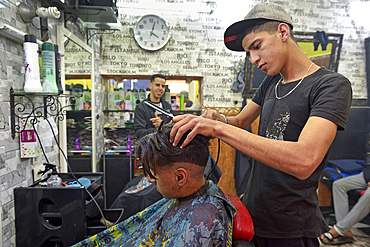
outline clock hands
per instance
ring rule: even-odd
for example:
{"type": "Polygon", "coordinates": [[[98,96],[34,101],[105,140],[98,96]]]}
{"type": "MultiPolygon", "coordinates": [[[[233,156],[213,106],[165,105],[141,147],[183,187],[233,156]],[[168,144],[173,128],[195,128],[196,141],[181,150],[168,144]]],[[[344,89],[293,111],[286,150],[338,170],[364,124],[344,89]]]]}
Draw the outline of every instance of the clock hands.
{"type": "Polygon", "coordinates": [[[158,38],[160,37],[153,32],[155,26],[155,22],[154,21],[152,28],[152,30],[150,32],[150,36],[149,37],[153,35],[158,38]]]}
{"type": "Polygon", "coordinates": [[[160,37],[158,36],[152,32],[151,31],[151,35],[153,35],[157,37],[158,38],[160,37]]]}

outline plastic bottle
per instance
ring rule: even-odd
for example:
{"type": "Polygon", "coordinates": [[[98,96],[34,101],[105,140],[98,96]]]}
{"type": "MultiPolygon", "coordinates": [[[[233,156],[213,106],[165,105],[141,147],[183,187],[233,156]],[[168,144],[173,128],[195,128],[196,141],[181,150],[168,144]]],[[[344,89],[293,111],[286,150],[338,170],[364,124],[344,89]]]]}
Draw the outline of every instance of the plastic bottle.
{"type": "Polygon", "coordinates": [[[150,93],[150,89],[148,88],[146,88],[146,97],[147,99],[150,93]]]}
{"type": "Polygon", "coordinates": [[[176,102],[176,96],[171,96],[171,108],[172,110],[176,110],[177,109],[176,102]]]}
{"type": "Polygon", "coordinates": [[[125,108],[125,92],[123,88],[119,88],[119,96],[120,106],[120,110],[124,110],[125,108]]]}
{"type": "Polygon", "coordinates": [[[91,99],[91,90],[88,88],[87,88],[83,90],[84,98],[85,101],[90,101],[91,99]]]}
{"type": "Polygon", "coordinates": [[[108,110],[115,110],[114,90],[113,86],[110,86],[110,89],[108,93],[108,110]]]}
{"type": "Polygon", "coordinates": [[[133,110],[132,94],[131,89],[127,89],[126,95],[125,110],[133,110]]]}
{"type": "Polygon", "coordinates": [[[24,91],[27,92],[42,92],[42,88],[40,80],[39,54],[37,42],[36,44],[36,36],[34,35],[28,34],[24,36],[25,41],[23,44],[24,55],[25,73],[25,80],[24,91]]]}
{"type": "Polygon", "coordinates": [[[75,104],[73,109],[71,110],[78,110],[79,104],[79,93],[77,89],[78,88],[74,88],[73,85],[71,89],[71,94],[74,99],[75,99],[75,104]]]}
{"type": "Polygon", "coordinates": [[[91,107],[91,90],[88,88],[87,88],[83,90],[84,107],[84,110],[92,110],[90,109],[91,107]]]}
{"type": "Polygon", "coordinates": [[[52,88],[52,86],[47,77],[45,80],[45,81],[42,86],[42,91],[48,93],[53,93],[52,88]]]}
{"type": "Polygon", "coordinates": [[[145,90],[141,88],[139,90],[139,98],[140,102],[144,101],[146,97],[145,90]]]}
{"type": "Polygon", "coordinates": [[[134,88],[132,91],[132,96],[133,106],[133,110],[137,109],[136,108],[137,103],[138,99],[138,90],[134,88]]]}
{"type": "Polygon", "coordinates": [[[78,104],[79,102],[78,106],[79,105],[78,109],[80,110],[84,110],[84,96],[83,89],[81,88],[78,89],[79,95],[79,99],[78,104]]]}
{"type": "Polygon", "coordinates": [[[119,90],[118,88],[114,88],[114,102],[115,102],[114,104],[115,110],[120,110],[119,108],[119,104],[117,104],[119,101],[119,90]]]}
{"type": "Polygon", "coordinates": [[[184,111],[184,102],[185,104],[184,98],[184,94],[180,94],[180,110],[183,111],[184,111]]]}
{"type": "Polygon", "coordinates": [[[56,84],[55,60],[55,49],[53,44],[48,42],[44,42],[42,45],[42,65],[43,83],[44,83],[46,78],[48,78],[52,86],[52,92],[56,94],[58,93],[58,88],[56,84]]]}
{"type": "Polygon", "coordinates": [[[169,85],[165,85],[165,95],[164,93],[165,97],[165,101],[167,101],[170,105],[171,103],[171,101],[170,90],[168,86],[169,85]]]}
{"type": "Polygon", "coordinates": [[[50,187],[62,187],[62,180],[58,175],[56,168],[56,167],[54,164],[53,166],[51,175],[49,179],[47,179],[47,186],[50,187]]]}

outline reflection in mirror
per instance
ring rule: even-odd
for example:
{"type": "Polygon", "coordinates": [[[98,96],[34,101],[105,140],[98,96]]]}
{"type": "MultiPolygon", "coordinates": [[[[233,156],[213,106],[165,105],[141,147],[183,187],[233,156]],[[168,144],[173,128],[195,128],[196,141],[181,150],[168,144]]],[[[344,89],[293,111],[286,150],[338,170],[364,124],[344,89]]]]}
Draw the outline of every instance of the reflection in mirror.
{"type": "MultiPolygon", "coordinates": [[[[165,100],[166,100],[172,105],[175,103],[173,110],[177,111],[184,110],[201,110],[201,103],[202,99],[201,88],[201,78],[196,78],[176,77],[168,76],[166,82],[166,92],[163,96],[165,100]],[[189,103],[185,107],[180,107],[180,92],[186,92],[188,97],[189,103]]],[[[138,93],[137,98],[141,101],[143,100],[140,95],[141,92],[145,92],[145,99],[150,91],[149,86],[150,80],[150,76],[135,76],[126,75],[124,76],[113,76],[115,77],[106,76],[106,82],[105,89],[107,96],[111,86],[116,90],[123,89],[125,96],[128,91],[133,91],[138,93]]],[[[119,105],[115,105],[115,108],[109,109],[107,101],[107,110],[134,110],[135,104],[133,105],[133,109],[127,109],[127,107],[119,105]]]]}
{"type": "MultiPolygon", "coordinates": [[[[91,117],[94,116],[95,108],[93,103],[95,95],[92,73],[94,71],[93,56],[93,50],[76,36],[62,26],[58,26],[58,40],[62,56],[61,61],[61,74],[64,94],[74,97],[66,97],[65,104],[70,106],[67,109],[67,120],[62,123],[60,127],[60,143],[64,153],[67,157],[73,172],[86,171],[96,172],[96,154],[94,145],[95,131],[95,119],[91,117]]],[[[62,154],[60,160],[62,172],[66,172],[70,170],[67,165],[62,154]]]]}
{"type": "MultiPolygon", "coordinates": [[[[150,82],[150,76],[140,75],[122,75],[120,76],[105,76],[104,94],[107,95],[105,104],[104,125],[104,134],[105,140],[110,140],[105,145],[106,150],[111,150],[119,146],[126,146],[129,138],[131,146],[135,147],[138,143],[133,126],[134,120],[134,113],[136,106],[148,96],[150,92],[149,84],[150,82]],[[114,92],[114,102],[108,101],[108,95],[114,92]]],[[[163,97],[171,106],[174,115],[182,114],[186,113],[191,114],[200,115],[202,110],[201,103],[201,77],[191,78],[176,76],[168,76],[166,82],[166,88],[163,97]],[[184,102],[183,107],[181,107],[180,93],[185,93],[188,97],[184,102]]]]}

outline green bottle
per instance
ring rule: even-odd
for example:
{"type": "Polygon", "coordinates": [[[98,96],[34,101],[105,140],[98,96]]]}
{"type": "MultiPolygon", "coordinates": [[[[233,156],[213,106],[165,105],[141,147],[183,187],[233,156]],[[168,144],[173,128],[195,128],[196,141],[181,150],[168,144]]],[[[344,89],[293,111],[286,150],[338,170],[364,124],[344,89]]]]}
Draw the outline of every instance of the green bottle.
{"type": "Polygon", "coordinates": [[[126,94],[125,110],[133,110],[132,94],[132,93],[131,89],[127,89],[126,94]]]}
{"type": "Polygon", "coordinates": [[[132,91],[132,96],[133,106],[133,110],[137,109],[136,108],[138,97],[138,90],[134,88],[132,91]]]}
{"type": "Polygon", "coordinates": [[[165,97],[165,101],[167,101],[170,105],[171,103],[171,101],[170,90],[168,86],[169,85],[165,85],[165,95],[164,93],[165,97]]]}
{"type": "Polygon", "coordinates": [[[44,42],[42,45],[42,71],[43,83],[45,83],[47,77],[48,80],[51,84],[51,89],[52,93],[58,93],[58,88],[56,83],[56,79],[55,58],[55,49],[53,44],[48,42],[44,42]]]}

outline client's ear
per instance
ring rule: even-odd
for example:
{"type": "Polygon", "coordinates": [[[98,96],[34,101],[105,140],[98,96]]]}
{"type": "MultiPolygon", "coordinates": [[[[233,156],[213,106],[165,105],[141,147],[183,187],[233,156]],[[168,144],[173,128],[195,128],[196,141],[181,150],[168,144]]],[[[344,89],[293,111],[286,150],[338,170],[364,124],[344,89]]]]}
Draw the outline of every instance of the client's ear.
{"type": "Polygon", "coordinates": [[[188,179],[188,175],[189,175],[187,170],[184,168],[177,168],[176,171],[176,181],[178,185],[179,187],[180,185],[180,187],[185,185],[188,179]]]}

